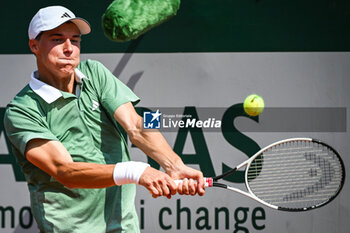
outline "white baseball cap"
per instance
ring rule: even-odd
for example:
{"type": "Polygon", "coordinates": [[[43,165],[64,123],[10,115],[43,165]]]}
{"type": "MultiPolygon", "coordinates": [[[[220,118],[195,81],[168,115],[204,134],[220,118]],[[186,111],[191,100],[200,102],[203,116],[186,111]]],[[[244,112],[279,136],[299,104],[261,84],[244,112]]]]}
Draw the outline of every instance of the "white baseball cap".
{"type": "Polygon", "coordinates": [[[61,6],[50,6],[41,9],[35,14],[30,23],[28,30],[28,34],[30,39],[35,39],[41,31],[48,31],[58,27],[59,26],[68,21],[72,22],[77,26],[80,31],[82,35],[90,33],[91,29],[89,23],[85,19],[81,18],[75,16],[73,12],[66,8],[61,6]]]}

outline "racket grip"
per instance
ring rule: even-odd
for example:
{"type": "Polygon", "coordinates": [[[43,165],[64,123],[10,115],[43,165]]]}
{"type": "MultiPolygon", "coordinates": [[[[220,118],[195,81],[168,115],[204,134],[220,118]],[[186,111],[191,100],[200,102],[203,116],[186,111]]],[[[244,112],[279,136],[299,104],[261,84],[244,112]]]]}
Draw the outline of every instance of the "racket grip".
{"type": "MultiPolygon", "coordinates": [[[[212,178],[204,177],[204,187],[212,187],[213,185],[213,180],[212,178]]],[[[183,181],[184,180],[174,180],[174,181],[176,184],[177,185],[181,184],[183,181]]],[[[197,182],[196,179],[194,182],[198,183],[197,182]]]]}

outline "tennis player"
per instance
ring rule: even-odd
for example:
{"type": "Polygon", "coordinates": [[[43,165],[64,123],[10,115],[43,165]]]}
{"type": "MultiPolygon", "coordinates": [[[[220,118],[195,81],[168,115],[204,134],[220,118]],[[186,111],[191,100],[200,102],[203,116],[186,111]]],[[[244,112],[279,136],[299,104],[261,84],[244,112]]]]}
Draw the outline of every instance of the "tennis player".
{"type": "Polygon", "coordinates": [[[9,104],[5,116],[5,129],[12,145],[13,152],[27,180],[30,193],[32,210],[41,232],[57,232],[61,233],[90,232],[139,232],[138,220],[134,204],[136,184],[142,185],[147,188],[153,197],[165,196],[169,198],[177,192],[188,195],[204,194],[202,173],[185,165],[179,157],[174,153],[161,134],[155,132],[147,133],[142,130],[142,119],[135,111],[133,105],[139,101],[138,97],[99,62],[91,60],[80,61],[80,51],[81,35],[88,34],[91,30],[87,21],[77,17],[69,10],[59,5],[40,9],[30,22],[29,29],[29,46],[36,58],[37,70],[32,73],[30,81],[9,104]],[[120,124],[127,133],[132,143],[139,147],[143,152],[155,160],[165,169],[166,173],[152,168],[147,163],[131,161],[125,140],[119,131],[116,122],[120,124]],[[182,179],[186,181],[177,187],[173,179],[182,179]],[[194,181],[198,180],[198,186],[194,181]]]}

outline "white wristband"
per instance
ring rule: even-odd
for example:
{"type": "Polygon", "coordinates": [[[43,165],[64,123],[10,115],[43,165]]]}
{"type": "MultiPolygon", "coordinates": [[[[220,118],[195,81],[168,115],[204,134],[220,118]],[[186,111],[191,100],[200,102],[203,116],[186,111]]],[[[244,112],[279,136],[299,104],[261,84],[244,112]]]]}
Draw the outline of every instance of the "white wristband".
{"type": "Polygon", "coordinates": [[[138,184],[138,182],[145,169],[150,166],[149,164],[141,162],[129,161],[130,162],[125,162],[117,163],[115,166],[113,173],[113,178],[116,185],[120,185],[134,183],[138,184]]]}

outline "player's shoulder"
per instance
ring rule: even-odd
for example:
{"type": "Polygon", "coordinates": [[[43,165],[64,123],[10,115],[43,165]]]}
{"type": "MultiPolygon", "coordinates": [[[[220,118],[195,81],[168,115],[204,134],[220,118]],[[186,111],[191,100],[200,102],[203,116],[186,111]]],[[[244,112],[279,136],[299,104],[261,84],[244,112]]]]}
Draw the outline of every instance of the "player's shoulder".
{"type": "Polygon", "coordinates": [[[34,102],[35,102],[36,94],[34,92],[30,87],[28,83],[21,91],[20,90],[17,94],[10,102],[8,105],[9,106],[15,106],[22,105],[27,106],[34,102]]]}
{"type": "Polygon", "coordinates": [[[112,72],[107,68],[100,62],[95,60],[88,60],[84,61],[81,61],[78,66],[77,69],[88,78],[85,83],[91,83],[91,85],[95,85],[99,86],[104,83],[113,82],[115,82],[115,78],[112,72]]]}
{"type": "Polygon", "coordinates": [[[16,115],[19,113],[23,113],[25,114],[30,112],[37,111],[38,107],[38,97],[35,93],[29,86],[30,85],[26,85],[10,102],[7,106],[6,109],[5,117],[11,116],[12,115],[16,115]],[[15,114],[10,114],[12,113],[17,113],[15,114]]]}
{"type": "Polygon", "coordinates": [[[103,64],[100,62],[96,60],[87,59],[89,60],[81,61],[79,64],[77,68],[82,72],[89,73],[94,73],[98,72],[99,69],[104,68],[105,68],[103,64]]]}

